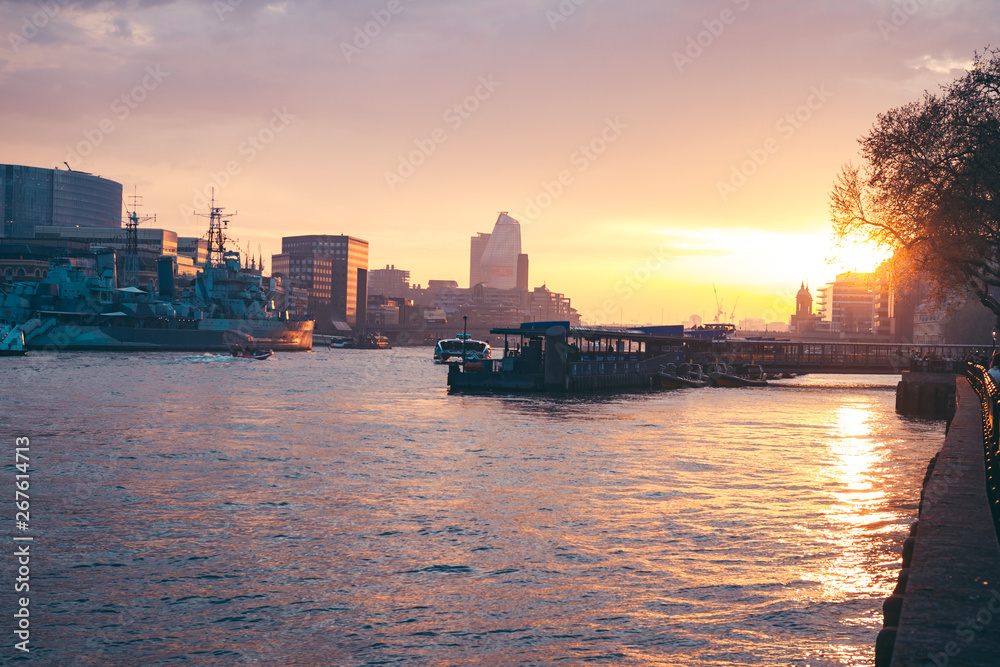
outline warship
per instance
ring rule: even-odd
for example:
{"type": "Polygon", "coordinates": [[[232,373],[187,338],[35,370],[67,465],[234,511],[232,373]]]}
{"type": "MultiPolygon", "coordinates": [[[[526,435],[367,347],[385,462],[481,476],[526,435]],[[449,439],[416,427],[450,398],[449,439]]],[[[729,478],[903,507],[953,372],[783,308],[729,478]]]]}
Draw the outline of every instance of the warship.
{"type": "Polygon", "coordinates": [[[241,266],[240,253],[226,250],[223,229],[227,223],[213,199],[210,216],[208,261],[187,290],[176,290],[172,257],[160,257],[157,264],[158,289],[138,288],[137,233],[138,217],[132,212],[126,224],[126,242],[123,285],[119,285],[115,250],[104,251],[89,262],[69,257],[53,260],[44,278],[36,282],[19,282],[6,285],[0,304],[0,319],[19,325],[27,350],[199,351],[204,352],[230,352],[236,345],[280,351],[311,350],[314,320],[296,319],[274,306],[280,292],[278,279],[241,266]]]}

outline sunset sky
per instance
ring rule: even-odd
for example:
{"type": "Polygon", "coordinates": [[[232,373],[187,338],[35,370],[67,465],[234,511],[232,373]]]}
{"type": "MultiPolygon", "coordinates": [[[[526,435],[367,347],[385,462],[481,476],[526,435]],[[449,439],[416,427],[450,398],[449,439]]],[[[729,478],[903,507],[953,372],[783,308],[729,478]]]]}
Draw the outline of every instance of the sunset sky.
{"type": "Polygon", "coordinates": [[[643,1],[567,0],[386,0],[347,2],[234,0],[49,2],[0,2],[0,162],[45,167],[70,166],[136,187],[153,225],[193,236],[205,233],[206,193],[236,215],[229,233],[256,254],[259,244],[268,265],[284,234],[350,234],[370,241],[370,269],[392,264],[410,271],[413,283],[452,278],[467,285],[470,235],[489,231],[501,210],[522,222],[522,249],[530,255],[530,283],[566,293],[587,320],[676,323],[694,314],[715,318],[714,282],[728,312],[739,298],[735,316],[787,321],[801,279],[819,287],[841,269],[870,269],[872,253],[833,248],[827,194],[842,164],[857,159],[857,141],[881,113],[955,78],[998,33],[1000,5],[985,0],[798,2],[790,0],[643,1]]]}

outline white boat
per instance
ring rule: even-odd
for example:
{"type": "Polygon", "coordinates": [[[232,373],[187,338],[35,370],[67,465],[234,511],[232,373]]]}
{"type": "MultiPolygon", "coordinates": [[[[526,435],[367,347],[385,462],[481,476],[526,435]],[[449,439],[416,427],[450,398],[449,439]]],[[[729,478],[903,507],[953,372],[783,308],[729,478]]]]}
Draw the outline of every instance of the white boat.
{"type": "Polygon", "coordinates": [[[472,339],[470,334],[459,333],[455,338],[439,340],[434,351],[434,362],[441,364],[453,364],[462,363],[463,359],[467,362],[481,361],[491,358],[491,349],[488,342],[472,339]]]}

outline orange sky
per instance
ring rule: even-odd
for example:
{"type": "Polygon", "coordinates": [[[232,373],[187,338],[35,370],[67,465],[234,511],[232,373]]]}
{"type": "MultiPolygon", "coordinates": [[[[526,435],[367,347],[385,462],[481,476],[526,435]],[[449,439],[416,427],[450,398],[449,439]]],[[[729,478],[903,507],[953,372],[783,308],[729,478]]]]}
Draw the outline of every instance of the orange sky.
{"type": "Polygon", "coordinates": [[[1000,12],[993,3],[925,2],[908,7],[881,1],[838,3],[742,0],[694,2],[571,0],[310,2],[245,0],[9,3],[0,4],[0,162],[55,168],[64,163],[139,188],[145,214],[157,214],[156,226],[199,236],[207,223],[192,214],[210,192],[235,216],[231,232],[243,247],[278,253],[282,234],[346,233],[369,240],[371,269],[394,263],[424,285],[430,279],[468,280],[469,236],[490,230],[500,210],[522,222],[522,244],[531,261],[531,282],[568,294],[587,320],[676,323],[692,314],[715,316],[714,282],[728,311],[738,298],[737,317],[787,320],[801,279],[820,286],[842,268],[869,269],[847,250],[845,263],[833,265],[827,194],[841,164],[856,158],[858,140],[880,113],[953,79],[990,40],[1000,12]]]}

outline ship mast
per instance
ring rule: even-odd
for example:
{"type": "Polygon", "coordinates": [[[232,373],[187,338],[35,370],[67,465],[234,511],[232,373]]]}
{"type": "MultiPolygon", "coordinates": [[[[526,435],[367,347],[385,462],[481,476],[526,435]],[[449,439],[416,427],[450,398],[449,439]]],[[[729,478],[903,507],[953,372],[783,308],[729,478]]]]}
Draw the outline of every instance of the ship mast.
{"type": "Polygon", "coordinates": [[[138,257],[138,225],[142,222],[155,221],[156,216],[145,216],[140,219],[137,213],[137,209],[141,204],[141,197],[136,194],[134,189],[134,193],[131,197],[132,203],[132,210],[128,214],[125,226],[126,231],[125,238],[125,252],[123,260],[123,282],[126,287],[138,287],[139,262],[138,257]]]}
{"type": "Polygon", "coordinates": [[[224,232],[228,227],[231,215],[223,216],[223,208],[215,206],[214,193],[213,187],[209,218],[208,242],[209,264],[219,266],[223,264],[223,258],[225,251],[225,242],[227,239],[224,232]]]}

